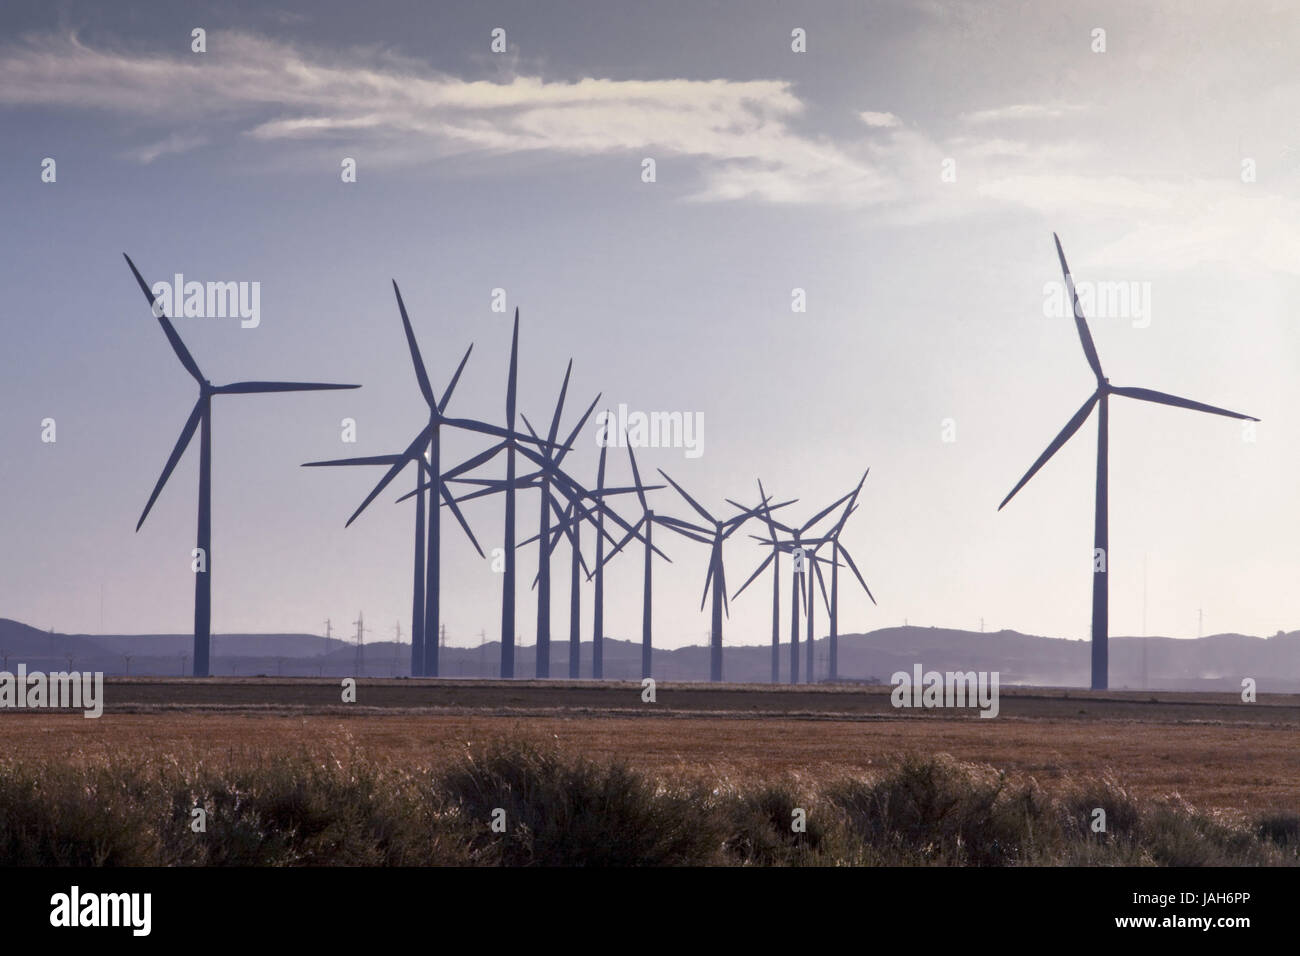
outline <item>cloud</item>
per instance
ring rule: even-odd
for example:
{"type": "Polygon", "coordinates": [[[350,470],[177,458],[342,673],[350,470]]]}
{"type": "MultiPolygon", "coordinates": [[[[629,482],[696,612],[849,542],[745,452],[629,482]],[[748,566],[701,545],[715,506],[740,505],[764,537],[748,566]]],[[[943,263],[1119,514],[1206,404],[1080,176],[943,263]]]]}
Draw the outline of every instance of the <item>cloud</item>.
{"type": "Polygon", "coordinates": [[[1119,176],[1090,176],[1071,174],[1013,175],[981,184],[979,194],[1002,202],[1020,204],[1056,219],[1123,220],[1127,228],[1084,259],[1092,267],[1133,272],[1178,271],[1195,268],[1215,268],[1243,278],[1266,272],[1300,275],[1300,232],[1292,225],[1300,220],[1300,200],[1257,192],[1257,186],[1229,179],[1195,179],[1179,182],[1145,181],[1119,176]]]}
{"type": "Polygon", "coordinates": [[[1055,105],[1041,104],[1015,104],[1000,107],[964,113],[960,117],[963,122],[972,125],[977,125],[1009,121],[1051,119],[1059,118],[1067,114],[1082,109],[1078,106],[1059,104],[1055,105]]]}
{"type": "Polygon", "coordinates": [[[901,125],[900,119],[891,112],[861,111],[859,116],[867,126],[875,128],[891,128],[901,125]]]}
{"type": "MultiPolygon", "coordinates": [[[[74,36],[35,38],[0,50],[0,104],[88,108],[135,116],[142,123],[229,126],[257,141],[335,142],[401,145],[401,162],[474,152],[505,153],[544,151],[581,156],[620,152],[663,157],[682,156],[700,159],[704,188],[692,198],[721,199],[753,197],[775,202],[826,201],[861,204],[890,198],[888,175],[866,157],[794,129],[805,107],[788,82],[775,80],[621,80],[587,77],[570,83],[514,74],[503,81],[469,80],[434,72],[424,64],[377,50],[315,53],[246,33],[212,31],[207,54],[159,55],[90,48],[74,36]]],[[[185,147],[185,138],[176,134],[132,153],[144,162],[185,147]]]]}
{"type": "Polygon", "coordinates": [[[157,142],[128,151],[125,155],[143,164],[149,164],[161,156],[184,153],[208,144],[208,137],[200,135],[174,133],[157,142]]]}
{"type": "Polygon", "coordinates": [[[1053,221],[1093,222],[1105,236],[1103,254],[1131,256],[1134,269],[1232,261],[1234,270],[1300,273],[1297,204],[1280,185],[1242,184],[1231,173],[1218,180],[1179,164],[1188,151],[1182,146],[1143,178],[1110,149],[1110,111],[1086,110],[1094,127],[1050,123],[1034,136],[1007,135],[999,124],[1058,119],[1085,109],[1068,103],[1020,103],[959,114],[949,135],[933,133],[952,119],[932,114],[919,123],[882,110],[857,111],[858,131],[832,137],[813,130],[813,111],[789,81],[766,79],[620,79],[589,77],[564,82],[504,70],[496,79],[468,79],[436,72],[427,63],[373,47],[322,51],[295,46],[248,33],[212,31],[205,55],[91,47],[68,35],[33,36],[0,46],[0,105],[106,111],[149,138],[125,154],[141,163],[242,137],[267,147],[366,150],[372,164],[417,164],[452,155],[489,156],[541,152],[574,157],[617,156],[622,161],[652,157],[677,166],[671,181],[686,184],[681,195],[691,201],[754,201],[850,210],[875,206],[874,224],[900,227],[1022,209],[1053,221]],[[941,181],[941,166],[950,158],[956,163],[956,182],[941,181]]]}

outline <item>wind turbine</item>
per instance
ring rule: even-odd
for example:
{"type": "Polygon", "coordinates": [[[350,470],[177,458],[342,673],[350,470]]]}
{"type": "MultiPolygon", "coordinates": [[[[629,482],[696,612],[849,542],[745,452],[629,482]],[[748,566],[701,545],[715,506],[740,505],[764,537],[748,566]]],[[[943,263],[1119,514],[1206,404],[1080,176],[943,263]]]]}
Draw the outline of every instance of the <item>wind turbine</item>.
{"type": "MultiPolygon", "coordinates": [[[[595,397],[566,440],[563,448],[557,449],[555,445],[572,368],[572,359],[567,367],[547,437],[545,457],[537,474],[537,481],[540,492],[539,531],[539,555],[536,646],[536,675],[538,679],[550,677],[550,548],[548,544],[551,512],[554,504],[551,492],[552,476],[559,471],[560,464],[600,399],[600,393],[595,397]]],[[[530,433],[536,438],[537,434],[525,416],[521,416],[530,433]]]]}
{"type": "Polygon", "coordinates": [[[413,591],[413,627],[412,658],[413,676],[439,676],[439,649],[436,637],[440,623],[440,508],[432,506],[439,498],[448,505],[481,556],[483,552],[445,484],[446,476],[440,475],[441,429],[445,426],[495,436],[527,441],[532,440],[499,427],[475,420],[448,417],[444,412],[474,346],[467,349],[442,397],[438,398],[433,389],[398,286],[394,279],[393,286],[418,385],[428,407],[429,421],[407,448],[397,455],[331,460],[307,465],[389,464],[389,469],[344,525],[348,527],[410,462],[417,461],[416,550],[416,579],[413,591]],[[425,488],[436,489],[427,511],[428,532],[421,545],[425,516],[425,488]],[[425,484],[419,471],[428,470],[431,481],[425,484]]]}
{"type": "Polygon", "coordinates": [[[838,576],[839,558],[843,557],[874,606],[876,601],[852,557],[840,541],[840,535],[847,520],[857,508],[857,498],[869,472],[868,468],[859,482],[846,506],[843,514],[825,537],[832,545],[831,570],[829,656],[828,667],[830,681],[838,680],[838,576]]]}
{"type": "MultiPolygon", "coordinates": [[[[544,448],[545,457],[536,457],[539,470],[519,479],[509,473],[506,480],[460,479],[459,474],[486,461],[506,447],[504,441],[448,473],[448,479],[485,486],[480,490],[456,500],[462,501],[499,492],[504,492],[511,503],[516,490],[534,488],[540,491],[539,532],[520,544],[539,541],[539,571],[534,586],[538,591],[536,654],[536,678],[550,677],[550,552],[552,548],[550,516],[553,508],[558,508],[559,517],[564,520],[563,508],[558,506],[552,493],[552,484],[562,473],[559,466],[599,399],[598,394],[561,447],[555,445],[572,368],[570,359],[564,378],[546,441],[541,440],[526,417],[521,415],[534,443],[544,448]]],[[[572,500],[562,483],[559,488],[572,500]]],[[[507,538],[513,542],[513,533],[507,538]]]]}
{"type": "Polygon", "coordinates": [[[667,516],[657,517],[658,521],[685,537],[710,546],[711,553],[701,604],[701,611],[712,587],[710,681],[718,682],[722,681],[722,654],[723,614],[728,615],[724,565],[722,551],[725,540],[747,521],[760,513],[767,505],[766,499],[756,508],[748,509],[729,501],[734,506],[742,509],[740,513],[724,520],[716,519],[660,468],[660,473],[712,528],[707,528],[667,516]]]}
{"type": "MultiPolygon", "coordinates": [[[[603,655],[595,649],[603,642],[603,564],[608,560],[603,549],[607,539],[616,545],[609,558],[632,538],[640,538],[637,532],[641,522],[632,527],[621,542],[617,542],[604,530],[604,517],[608,515],[623,523],[604,502],[608,497],[636,492],[644,505],[644,491],[662,489],[663,485],[641,486],[633,464],[637,485],[633,487],[604,488],[606,446],[602,445],[598,473],[598,488],[588,496],[595,502],[591,508],[586,508],[580,499],[571,499],[554,534],[557,541],[561,531],[569,536],[573,553],[571,563],[571,633],[570,678],[580,677],[578,653],[573,650],[580,638],[578,622],[579,593],[577,572],[580,564],[585,570],[586,562],[580,558],[580,521],[587,520],[595,526],[597,539],[595,565],[587,574],[587,580],[595,580],[593,615],[593,679],[603,678],[603,655]]],[[[642,655],[643,677],[650,676],[651,658],[647,618],[643,623],[643,644],[642,655]]],[[[667,556],[651,543],[648,526],[645,539],[648,556],[652,552],[667,560],[667,556]]],[[[646,608],[649,602],[647,589],[646,608]]]]}
{"type": "MultiPolygon", "coordinates": [[[[570,680],[580,678],[580,622],[580,572],[587,571],[587,578],[591,577],[581,551],[581,522],[587,520],[600,527],[599,521],[591,511],[583,507],[575,500],[570,500],[565,508],[561,508],[552,494],[551,506],[560,522],[552,529],[550,542],[545,548],[546,562],[562,536],[567,537],[570,545],[570,589],[569,674],[570,680]]],[[[540,567],[532,587],[536,589],[541,577],[540,567]]],[[[520,548],[542,536],[538,535],[519,544],[520,548]]]]}
{"type": "MultiPolygon", "coordinates": [[[[646,490],[656,490],[665,486],[644,486],[641,481],[630,441],[627,445],[637,496],[642,508],[642,516],[607,556],[598,552],[595,572],[597,583],[597,608],[602,608],[600,603],[603,593],[603,566],[621,551],[626,544],[636,537],[641,528],[645,529],[644,537],[639,539],[644,543],[643,573],[642,678],[652,677],[652,556],[656,553],[671,563],[670,559],[653,544],[652,527],[655,521],[666,523],[665,517],[656,515],[648,505],[645,495],[646,490]]],[[[703,543],[709,543],[707,539],[678,529],[681,534],[703,543]]],[[[606,446],[602,444],[601,469],[598,478],[603,478],[603,465],[606,446]]],[[[593,664],[593,676],[599,678],[603,675],[593,664]]],[[[601,636],[599,620],[596,635],[601,636]]]]}
{"type": "Polygon", "coordinates": [[[1259,421],[1251,416],[1145,388],[1112,386],[1103,373],[1097,352],[1078,301],[1077,293],[1058,237],[1054,234],[1056,248],[1072,305],[1074,320],[1084,354],[1096,378],[1097,388],[1029,469],[998,507],[999,512],[1084,423],[1095,406],[1098,410],[1098,437],[1096,470],[1092,620],[1091,688],[1103,690],[1108,686],[1108,401],[1111,394],[1244,420],[1259,421]]]}
{"type": "Polygon", "coordinates": [[[212,553],[211,548],[211,400],[213,395],[345,389],[359,388],[359,385],[317,383],[254,381],[215,386],[204,376],[132,260],[124,252],[124,257],[179,361],[199,386],[199,395],[136,526],[139,530],[167,480],[198,430],[200,438],[199,486],[197,546],[195,555],[194,676],[209,676],[212,553]]]}
{"type": "MultiPolygon", "coordinates": [[[[615,541],[604,528],[604,515],[620,520],[603,502],[605,497],[634,492],[634,488],[603,488],[604,448],[598,476],[599,486],[596,491],[579,494],[570,493],[566,486],[552,478],[545,491],[558,524],[546,526],[550,539],[544,550],[544,560],[548,561],[562,535],[569,539],[571,552],[570,633],[570,678],[580,677],[580,617],[579,608],[580,584],[579,569],[586,571],[588,581],[595,575],[599,585],[603,585],[603,574],[599,567],[589,571],[581,552],[580,526],[582,521],[589,521],[597,529],[597,556],[600,561],[605,540],[615,541]],[[584,499],[591,499],[597,504],[590,508],[583,504],[584,499]]],[[[457,482],[480,486],[479,490],[455,499],[460,502],[505,491],[505,482],[500,480],[454,478],[457,482]]],[[[543,469],[518,478],[514,486],[516,490],[542,488],[543,469]]],[[[597,634],[601,633],[603,625],[603,589],[598,585],[596,594],[595,621],[597,634]]],[[[540,533],[518,542],[520,548],[542,539],[540,533]]],[[[536,590],[541,579],[541,564],[531,587],[536,590]]],[[[555,471],[553,476],[562,477],[564,472],[555,471]]]]}
{"type": "MultiPolygon", "coordinates": [[[[595,576],[593,606],[593,634],[592,677],[596,680],[603,679],[604,576],[603,572],[604,550],[604,521],[606,509],[603,500],[604,482],[608,441],[602,441],[598,465],[596,493],[597,521],[595,563],[595,576]]],[[[606,411],[606,423],[610,417],[606,411]]]]}
{"type": "MultiPolygon", "coordinates": [[[[736,593],[736,597],[771,563],[779,565],[778,553],[802,554],[805,565],[803,571],[796,566],[800,558],[795,558],[796,565],[791,584],[791,648],[790,683],[799,683],[799,605],[801,597],[811,616],[811,596],[805,593],[805,584],[803,577],[807,572],[808,556],[806,552],[812,546],[821,543],[822,539],[806,539],[802,537],[829,513],[853,496],[851,492],[843,496],[799,526],[788,526],[771,518],[770,513],[765,515],[770,537],[765,538],[755,535],[751,537],[771,547],[772,551],[736,593]],[[788,534],[789,538],[783,541],[777,538],[776,531],[788,534]]],[[[777,663],[779,636],[777,616],[779,612],[779,599],[775,593],[779,586],[779,571],[774,567],[773,664],[773,672],[779,680],[779,667],[777,663]]],[[[795,502],[793,500],[773,507],[779,507],[795,502]]],[[[728,500],[734,507],[742,507],[735,502],[728,500]]]]}
{"type": "MultiPolygon", "coordinates": [[[[525,450],[520,441],[527,440],[514,431],[517,412],[517,391],[519,311],[516,307],[514,318],[506,393],[506,420],[504,440],[443,474],[442,481],[451,481],[489,461],[504,450],[506,454],[506,476],[501,489],[505,498],[501,632],[501,655],[500,678],[511,680],[514,676],[516,626],[515,609],[515,588],[516,570],[515,543],[516,511],[515,491],[518,485],[516,474],[516,454],[525,450]]],[[[417,483],[417,490],[398,499],[399,501],[423,491],[426,486],[417,483]]]]}
{"type": "MultiPolygon", "coordinates": [[[[806,622],[807,626],[805,679],[807,683],[815,683],[815,601],[810,582],[808,588],[809,595],[806,604],[806,622]]],[[[829,613],[831,607],[820,565],[826,563],[835,564],[834,560],[823,558],[817,554],[818,549],[828,543],[829,539],[824,537],[806,549],[809,563],[807,574],[810,578],[815,577],[823,599],[823,604],[829,613]]]]}
{"type": "MultiPolygon", "coordinates": [[[[604,520],[607,514],[623,526],[628,527],[617,514],[609,510],[604,501],[606,490],[604,484],[608,436],[601,443],[594,503],[597,519],[597,539],[594,570],[593,639],[592,679],[603,679],[604,565],[607,560],[604,550],[605,542],[604,520]]],[[[643,614],[643,677],[650,677],[650,627],[649,623],[650,585],[649,563],[652,552],[657,552],[666,560],[670,560],[652,544],[648,520],[646,526],[646,563],[643,614]]],[[[618,494],[635,490],[643,510],[643,522],[654,517],[646,506],[645,491],[661,489],[662,485],[646,487],[641,484],[631,444],[627,443],[635,484],[633,488],[612,489],[609,493],[618,494]]],[[[637,533],[637,523],[621,543],[617,543],[612,555],[637,533]]],[[[611,418],[606,411],[606,429],[611,418]]]]}
{"type": "MultiPolygon", "coordinates": [[[[768,541],[772,548],[771,553],[732,596],[732,600],[737,598],[764,569],[770,563],[773,569],[772,649],[771,658],[771,683],[779,683],[780,601],[780,567],[779,554],[782,549],[777,536],[777,527],[771,516],[771,509],[764,503],[763,516],[768,528],[770,537],[768,541]]],[[[759,479],[758,484],[761,499],[766,503],[767,497],[759,479]]],[[[792,602],[797,601],[797,587],[792,597],[792,602]]]]}

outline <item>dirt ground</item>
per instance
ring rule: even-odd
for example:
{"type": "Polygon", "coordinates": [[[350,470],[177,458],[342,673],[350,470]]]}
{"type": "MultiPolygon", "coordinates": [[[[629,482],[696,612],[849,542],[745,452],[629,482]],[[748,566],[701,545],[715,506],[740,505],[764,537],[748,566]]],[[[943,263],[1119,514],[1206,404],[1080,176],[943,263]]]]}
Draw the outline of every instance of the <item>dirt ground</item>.
{"type": "Polygon", "coordinates": [[[656,703],[642,703],[639,684],[579,682],[362,681],[355,704],[342,704],[338,682],[307,679],[168,680],[139,678],[109,681],[103,718],[88,721],[78,713],[0,711],[0,757],[17,760],[100,760],[110,756],[152,755],[221,761],[254,752],[272,754],[303,750],[341,760],[351,753],[419,768],[444,764],[472,744],[499,738],[545,741],[594,758],[618,758],[649,773],[719,782],[792,777],[812,783],[867,769],[901,753],[947,753],[961,760],[990,764],[1055,789],[1073,778],[1111,774],[1140,796],[1178,795],[1200,808],[1243,811],[1300,810],[1300,697],[1264,697],[1249,705],[1230,695],[1004,689],[998,719],[980,719],[974,711],[897,711],[889,704],[889,688],[659,685],[656,703]]]}

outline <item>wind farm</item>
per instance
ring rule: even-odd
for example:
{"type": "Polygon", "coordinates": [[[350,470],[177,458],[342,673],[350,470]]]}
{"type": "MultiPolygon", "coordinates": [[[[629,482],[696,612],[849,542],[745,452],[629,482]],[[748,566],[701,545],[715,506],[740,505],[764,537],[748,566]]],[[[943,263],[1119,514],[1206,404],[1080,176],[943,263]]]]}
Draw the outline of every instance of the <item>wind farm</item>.
{"type": "MultiPolygon", "coordinates": [[[[544,434],[518,408],[520,311],[511,325],[504,425],[449,414],[450,402],[470,374],[474,343],[436,341],[435,363],[451,369],[444,390],[435,389],[413,320],[395,279],[391,285],[420,400],[415,435],[400,451],[306,461],[302,467],[332,471],[378,466],[384,473],[337,530],[344,535],[371,506],[414,504],[414,538],[391,543],[412,556],[410,642],[403,673],[401,621],[391,642],[366,642],[365,610],[357,611],[355,643],[325,636],[314,657],[276,655],[273,678],[264,659],[225,655],[228,634],[211,651],[211,399],[213,395],[357,389],[359,385],[276,380],[211,385],[129,257],[127,263],[174,353],[201,392],[135,527],[138,531],[196,433],[201,451],[192,673],[188,680],[152,676],[149,646],[124,637],[113,649],[125,666],[98,707],[121,731],[138,735],[146,723],[162,721],[209,744],[245,735],[248,719],[271,720],[268,745],[279,754],[309,726],[320,744],[331,732],[316,722],[347,715],[372,756],[416,763],[442,781],[488,761],[504,761],[514,775],[537,747],[562,764],[594,748],[607,760],[635,751],[643,774],[670,772],[709,786],[718,771],[754,787],[775,764],[786,773],[823,775],[829,766],[866,774],[875,760],[914,787],[913,772],[973,789],[971,772],[933,758],[919,771],[891,763],[872,728],[884,721],[921,753],[943,746],[963,760],[998,760],[1002,774],[1027,782],[1058,745],[1087,751],[1092,740],[1141,728],[1142,740],[1168,750],[1202,805],[1241,813],[1276,810],[1293,792],[1286,783],[1263,793],[1224,788],[1182,728],[1213,723],[1233,730],[1195,731],[1195,739],[1227,753],[1249,741],[1268,750],[1269,763],[1284,780],[1291,771],[1276,736],[1300,726],[1300,672],[1290,694],[1270,685],[1260,698],[1252,681],[1239,699],[1259,704],[1243,725],[1229,680],[1190,693],[1149,689],[1149,645],[1141,645],[1141,691],[1133,689],[1132,637],[1117,639],[1125,651],[1120,690],[1113,690],[1108,619],[1108,400],[1112,395],[1252,422],[1257,418],[1148,388],[1111,385],[1103,370],[1059,240],[1054,240],[1079,339],[1096,389],[997,508],[1003,509],[1098,409],[1092,625],[1086,667],[1089,689],[1024,670],[1025,637],[1002,630],[978,649],[969,633],[869,625],[858,612],[844,635],[841,570],[850,575],[874,614],[883,611],[862,570],[882,563],[878,552],[862,556],[853,516],[872,510],[868,468],[842,493],[791,518],[801,498],[776,500],[759,478],[755,503],[722,495],[726,509],[711,510],[662,467],[663,483],[646,486],[630,436],[598,433],[595,482],[589,489],[568,465],[603,394],[597,394],[567,430],[562,427],[574,364],[569,360],[544,434]],[[444,572],[470,554],[487,564],[486,541],[504,573],[499,634],[488,644],[486,629],[473,657],[446,642],[444,572]],[[656,647],[654,563],[692,568],[709,625],[699,666],[690,646],[656,647]],[[535,546],[537,570],[528,593],[537,607],[532,676],[518,680],[516,618],[515,553],[535,546]],[[460,765],[441,759],[431,762],[380,738],[401,730],[448,749],[450,739],[491,732],[497,742],[460,765]],[[561,542],[568,545],[567,674],[552,676],[552,559],[561,542]],[[764,578],[771,586],[770,633],[724,634],[732,602],[764,578]],[[766,746],[761,759],[739,724],[768,735],[804,722],[819,727],[816,763],[798,748],[766,746]],[[949,707],[941,716],[911,720],[899,710],[899,691],[913,679],[902,662],[925,654],[958,664],[945,673],[914,664],[917,706],[949,707]],[[501,495],[507,503],[502,547],[476,534],[465,511],[501,495]],[[727,562],[746,542],[763,556],[738,589],[727,588],[727,562]],[[606,572],[627,552],[640,552],[640,589],[610,585],[606,572]],[[515,497],[537,492],[538,530],[516,541],[515,497]],[[639,611],[639,641],[607,632],[609,607],[639,611]],[[1019,726],[1010,751],[979,730],[983,716],[1019,726]],[[630,485],[610,481],[609,446],[626,447],[630,485]],[[926,698],[921,680],[934,689],[968,680],[971,697],[926,698]],[[484,446],[447,461],[443,431],[484,446]],[[443,541],[441,515],[445,507],[464,533],[453,542],[443,541]],[[414,473],[414,489],[384,496],[406,469],[414,473]],[[664,764],[664,748],[692,754],[686,764],[664,764]],[[194,728],[163,713],[206,713],[194,728]],[[590,627],[584,628],[585,588],[592,589],[590,627]],[[783,631],[781,593],[788,593],[788,629],[783,631]]],[[[1093,755],[1075,765],[1104,776],[1118,767],[1140,792],[1165,793],[1146,743],[1127,755],[1093,755]]],[[[1048,775],[1044,800],[1069,802],[1073,777],[1048,775]]],[[[66,653],[68,665],[109,652],[87,640],[66,653]]],[[[722,854],[698,859],[734,863],[741,845],[724,842],[722,854]]],[[[1077,642],[1051,641],[1077,658],[1074,673],[1086,673],[1077,642]]],[[[933,862],[924,851],[910,850],[898,862],[933,862]]],[[[954,844],[945,860],[978,864],[954,844]]],[[[21,645],[0,620],[0,642],[21,645]]],[[[1282,860],[1262,845],[1253,859],[1282,860]]],[[[31,759],[56,759],[38,747],[31,759]]]]}
{"type": "MultiPolygon", "coordinates": [[[[505,538],[499,551],[503,577],[498,675],[508,679],[515,674],[516,632],[515,551],[536,544],[534,678],[551,677],[552,588],[551,559],[560,540],[568,541],[569,566],[568,679],[604,678],[607,563],[636,543],[642,552],[640,607],[641,678],[655,677],[653,560],[673,560],[653,539],[654,525],[672,532],[678,543],[707,547],[700,612],[708,611],[708,681],[723,682],[724,623],[733,600],[771,568],[771,684],[782,681],[781,592],[787,588],[781,555],[789,556],[788,683],[839,681],[840,568],[849,571],[874,609],[878,603],[843,538],[848,520],[865,505],[861,494],[871,469],[865,469],[855,486],[798,523],[782,519],[796,498],[774,503],[758,481],[759,503],[749,506],[726,497],[731,512],[714,514],[660,467],[665,485],[644,486],[629,435],[611,435],[608,422],[599,429],[595,491],[589,490],[564,467],[602,397],[597,394],[565,434],[560,430],[574,368],[568,360],[544,436],[518,409],[520,311],[516,307],[511,333],[503,426],[446,412],[469,363],[475,344],[457,343],[458,360],[441,395],[434,389],[411,317],[395,278],[391,285],[422,408],[422,422],[414,438],[400,452],[309,461],[305,468],[379,466],[387,470],[343,524],[349,528],[408,466],[414,466],[415,489],[395,499],[399,503],[416,498],[409,654],[411,677],[439,678],[443,626],[441,512],[447,507],[480,561],[487,556],[462,507],[500,494],[505,500],[505,538]],[[729,595],[724,544],[751,522],[767,533],[747,535],[767,553],[747,579],[729,595]],[[461,461],[444,466],[443,429],[494,442],[461,461]],[[519,492],[537,491],[538,525],[535,535],[515,541],[515,499],[519,492]],[[609,445],[627,446],[632,485],[606,486],[609,445]],[[670,487],[686,510],[685,517],[650,508],[647,493],[670,487]],[[816,596],[828,615],[826,669],[818,673],[816,596]],[[583,588],[593,586],[589,665],[583,663],[583,588]],[[640,517],[624,518],[617,502],[634,494],[640,517]],[[581,530],[584,523],[593,529],[594,552],[588,562],[581,530]],[[480,474],[504,454],[504,476],[480,474]],[[519,458],[533,468],[520,475],[519,458]]],[[[1052,235],[1078,339],[1097,384],[1094,392],[998,506],[1000,512],[1098,408],[1090,688],[1108,688],[1108,486],[1108,399],[1113,395],[1254,422],[1255,417],[1147,388],[1111,385],[1103,371],[1059,237],[1052,235]]],[[[200,396],[138,522],[138,530],[196,431],[201,447],[193,675],[210,673],[210,397],[216,394],[357,388],[327,383],[245,382],[213,387],[203,375],[130,257],[127,263],[181,364],[200,385],[200,396]]]]}
{"type": "MultiPolygon", "coordinates": [[[[944,866],[1001,870],[960,897],[978,910],[940,914],[985,936],[1051,940],[1149,911],[1143,893],[1253,891],[1255,874],[1300,865],[1300,514],[1291,485],[1300,457],[1288,410],[1300,403],[1298,166],[1285,132],[1300,20],[1272,7],[1242,19],[1192,3],[1151,16],[1107,0],[1085,17],[1016,3],[771,6],[724,0],[686,15],[597,4],[441,4],[435,16],[289,0],[200,16],[128,2],[118,16],[72,0],[0,10],[0,197],[10,217],[0,419],[0,865],[25,866],[13,920],[58,923],[58,894],[152,891],[159,938],[204,933],[198,899],[247,940],[375,925],[378,917],[469,925],[429,905],[447,868],[548,868],[547,890],[475,896],[504,906],[507,929],[605,909],[636,936],[637,900],[603,879],[566,893],[554,867],[690,867],[823,867],[834,884],[853,866],[880,914],[814,889],[803,901],[868,927],[914,913],[899,939],[937,932],[944,866]],[[306,866],[330,871],[309,899],[279,892],[306,866]],[[1172,880],[1155,867],[1234,868],[1225,881],[1172,880]],[[227,895],[191,885],[198,867],[237,874],[227,895]],[[99,866],[140,868],[122,887],[80,871],[99,866]]],[[[1192,914],[1203,919],[1263,912],[1217,900],[1192,914]]],[[[761,910],[740,921],[814,923],[761,910]]]]}

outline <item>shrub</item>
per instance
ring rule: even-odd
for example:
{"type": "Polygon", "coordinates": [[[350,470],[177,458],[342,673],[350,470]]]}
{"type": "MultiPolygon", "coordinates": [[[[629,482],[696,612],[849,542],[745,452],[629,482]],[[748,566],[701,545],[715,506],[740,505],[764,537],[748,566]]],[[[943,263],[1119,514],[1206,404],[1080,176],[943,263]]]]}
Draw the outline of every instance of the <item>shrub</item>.
{"type": "Polygon", "coordinates": [[[829,788],[826,797],[845,814],[850,828],[863,842],[892,862],[988,866],[1032,862],[1035,856],[1034,824],[1044,822],[1044,799],[1031,784],[1008,792],[1004,773],[961,764],[945,756],[926,758],[905,756],[878,779],[844,781],[829,788]]]}
{"type": "Polygon", "coordinates": [[[700,789],[671,789],[658,786],[620,762],[600,765],[583,758],[568,761],[557,750],[544,750],[525,744],[496,743],[478,751],[469,751],[460,762],[438,777],[434,787],[444,804],[455,808],[476,826],[477,833],[471,840],[471,851],[505,865],[649,866],[703,864],[713,861],[722,842],[709,793],[700,789]],[[496,834],[489,828],[494,812],[505,810],[506,832],[496,834]]]}

